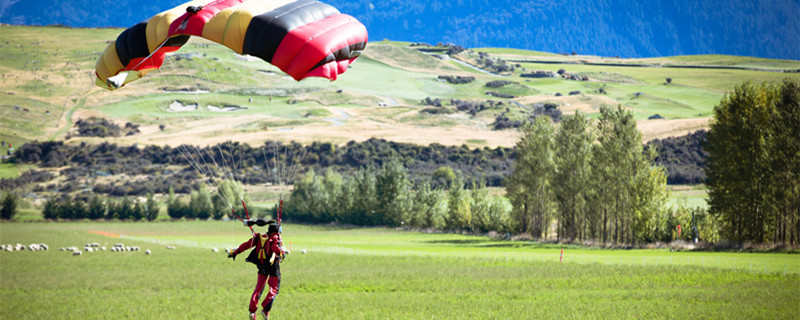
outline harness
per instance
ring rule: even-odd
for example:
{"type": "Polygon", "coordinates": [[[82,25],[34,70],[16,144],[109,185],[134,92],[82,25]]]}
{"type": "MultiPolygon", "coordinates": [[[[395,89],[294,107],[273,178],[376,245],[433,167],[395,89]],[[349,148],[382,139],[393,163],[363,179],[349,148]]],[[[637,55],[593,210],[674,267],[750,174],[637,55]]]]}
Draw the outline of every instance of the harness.
{"type": "Polygon", "coordinates": [[[265,234],[264,235],[256,233],[253,240],[255,241],[255,249],[250,252],[246,261],[253,263],[260,266],[274,265],[275,263],[280,261],[279,257],[277,261],[272,258],[273,254],[270,250],[271,246],[271,243],[269,235],[265,234]]]}

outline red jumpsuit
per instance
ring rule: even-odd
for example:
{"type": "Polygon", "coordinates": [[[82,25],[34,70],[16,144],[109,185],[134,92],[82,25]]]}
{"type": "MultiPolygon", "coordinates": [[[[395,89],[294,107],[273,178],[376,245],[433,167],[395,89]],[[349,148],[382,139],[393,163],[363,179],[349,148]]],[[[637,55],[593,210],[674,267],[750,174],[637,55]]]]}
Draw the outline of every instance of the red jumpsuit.
{"type": "Polygon", "coordinates": [[[283,256],[282,245],[282,241],[279,233],[274,233],[266,235],[261,235],[257,232],[251,239],[241,244],[235,252],[237,255],[251,248],[255,248],[248,256],[247,261],[255,264],[258,268],[258,276],[256,286],[250,300],[249,309],[251,313],[256,312],[258,302],[266,284],[270,285],[267,296],[262,303],[262,308],[267,315],[271,309],[272,304],[279,291],[280,283],[280,269],[279,264],[283,256]],[[273,262],[269,263],[272,258],[273,262]]]}

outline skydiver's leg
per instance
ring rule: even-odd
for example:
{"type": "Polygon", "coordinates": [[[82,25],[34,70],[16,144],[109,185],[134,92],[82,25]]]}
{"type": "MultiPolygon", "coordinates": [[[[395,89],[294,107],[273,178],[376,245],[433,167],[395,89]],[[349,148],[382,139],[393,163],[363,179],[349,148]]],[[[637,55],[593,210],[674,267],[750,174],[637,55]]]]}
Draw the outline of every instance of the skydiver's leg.
{"type": "Polygon", "coordinates": [[[267,296],[262,304],[262,308],[264,313],[268,314],[271,309],[273,303],[279,291],[280,283],[280,277],[270,276],[268,282],[270,288],[267,296]]]}
{"type": "Polygon", "coordinates": [[[249,311],[252,313],[256,312],[257,308],[257,305],[266,283],[269,276],[259,273],[258,276],[256,286],[251,298],[249,306],[249,311]]]}

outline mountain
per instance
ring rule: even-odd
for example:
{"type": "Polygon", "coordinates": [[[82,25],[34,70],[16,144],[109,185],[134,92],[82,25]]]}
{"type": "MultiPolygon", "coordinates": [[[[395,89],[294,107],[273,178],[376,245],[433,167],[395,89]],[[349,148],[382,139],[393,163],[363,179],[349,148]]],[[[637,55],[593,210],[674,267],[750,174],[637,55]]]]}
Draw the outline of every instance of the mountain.
{"type": "MultiPolygon", "coordinates": [[[[331,0],[326,2],[359,19],[367,26],[372,40],[388,39],[435,44],[439,42],[452,43],[466,47],[508,47],[558,53],[573,53],[626,57],[648,57],[705,54],[722,54],[800,60],[800,3],[796,0],[739,1],[617,0],[524,0],[520,1],[504,0],[493,1],[485,0],[357,0],[351,1],[331,0]]],[[[185,1],[105,0],[96,1],[54,0],[23,1],[19,0],[0,0],[0,23],[30,25],[58,24],[75,27],[128,27],[157,13],[180,4],[185,1]]]]}

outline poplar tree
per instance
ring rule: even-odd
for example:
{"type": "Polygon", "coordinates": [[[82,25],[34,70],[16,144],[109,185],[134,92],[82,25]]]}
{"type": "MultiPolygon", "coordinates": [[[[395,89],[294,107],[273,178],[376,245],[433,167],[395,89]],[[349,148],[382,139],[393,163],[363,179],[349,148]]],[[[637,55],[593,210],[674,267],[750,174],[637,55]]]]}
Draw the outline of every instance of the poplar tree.
{"type": "Polygon", "coordinates": [[[793,244],[800,244],[800,81],[786,79],[781,86],[780,93],[775,108],[774,118],[771,129],[773,138],[769,148],[771,157],[771,174],[773,185],[771,189],[772,201],[776,215],[774,222],[774,239],[779,242],[793,244]]]}
{"type": "Polygon", "coordinates": [[[747,81],[724,96],[719,105],[714,108],[714,115],[708,135],[706,148],[709,154],[706,165],[706,172],[708,179],[708,200],[710,213],[721,220],[723,232],[726,238],[741,242],[746,240],[761,242],[767,240],[766,227],[769,215],[767,192],[770,188],[770,160],[768,152],[770,135],[771,120],[778,91],[774,85],[767,84],[755,85],[747,81]]]}
{"type": "Polygon", "coordinates": [[[652,225],[655,216],[662,213],[666,197],[666,174],[662,168],[653,166],[653,154],[647,155],[643,151],[641,134],[638,130],[632,112],[624,110],[621,105],[614,108],[605,106],[600,108],[601,115],[597,125],[598,143],[593,146],[591,166],[592,170],[592,180],[589,184],[593,188],[592,209],[600,213],[602,242],[606,243],[609,239],[615,243],[635,243],[644,241],[653,236],[655,229],[652,225]]]}
{"type": "Polygon", "coordinates": [[[591,190],[589,187],[591,168],[590,164],[592,145],[594,138],[590,121],[581,111],[576,111],[575,115],[563,117],[555,136],[555,155],[554,160],[556,169],[554,177],[554,188],[558,204],[559,238],[572,241],[579,237],[583,238],[585,225],[592,222],[588,219],[587,201],[591,190]]]}
{"type": "Polygon", "coordinates": [[[523,137],[517,144],[517,156],[513,172],[507,181],[507,194],[513,205],[512,218],[516,223],[516,231],[530,233],[533,238],[545,238],[554,205],[554,198],[551,186],[551,180],[554,170],[553,149],[554,129],[548,117],[537,117],[532,124],[523,127],[523,137]]]}

